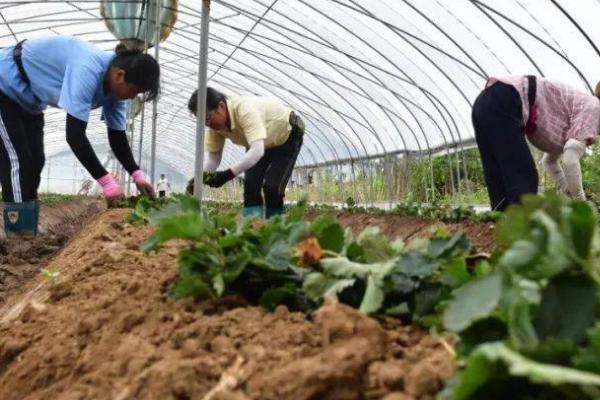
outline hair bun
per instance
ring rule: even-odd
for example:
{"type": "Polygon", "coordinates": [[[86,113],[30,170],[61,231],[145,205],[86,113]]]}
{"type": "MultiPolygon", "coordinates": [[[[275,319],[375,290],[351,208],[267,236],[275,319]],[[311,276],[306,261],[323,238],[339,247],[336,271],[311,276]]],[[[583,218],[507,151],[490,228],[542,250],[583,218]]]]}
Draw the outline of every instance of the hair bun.
{"type": "Polygon", "coordinates": [[[143,53],[142,49],[137,46],[125,43],[124,42],[120,42],[115,48],[115,54],[118,56],[128,56],[132,55],[141,54],[143,53]]]}

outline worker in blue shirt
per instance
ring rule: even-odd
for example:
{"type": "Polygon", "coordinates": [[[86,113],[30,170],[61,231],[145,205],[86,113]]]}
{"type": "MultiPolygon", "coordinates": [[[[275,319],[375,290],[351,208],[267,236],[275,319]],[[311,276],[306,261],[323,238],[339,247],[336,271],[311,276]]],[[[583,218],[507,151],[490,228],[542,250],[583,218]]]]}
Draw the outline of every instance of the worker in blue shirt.
{"type": "Polygon", "coordinates": [[[158,95],[160,69],[155,59],[137,50],[131,50],[120,44],[113,53],[105,52],[82,40],[66,36],[51,37],[26,40],[0,51],[0,181],[4,203],[4,220],[6,233],[36,233],[39,214],[37,192],[45,160],[43,142],[44,111],[47,106],[59,107],[66,112],[66,141],[78,159],[102,188],[105,198],[109,203],[123,197],[123,192],[116,180],[103,167],[86,136],[86,129],[91,109],[101,107],[107,128],[109,144],[115,156],[131,175],[140,192],[153,196],[153,187],[147,180],[135,161],[125,133],[128,101],[142,93],[147,101],[158,95]]]}

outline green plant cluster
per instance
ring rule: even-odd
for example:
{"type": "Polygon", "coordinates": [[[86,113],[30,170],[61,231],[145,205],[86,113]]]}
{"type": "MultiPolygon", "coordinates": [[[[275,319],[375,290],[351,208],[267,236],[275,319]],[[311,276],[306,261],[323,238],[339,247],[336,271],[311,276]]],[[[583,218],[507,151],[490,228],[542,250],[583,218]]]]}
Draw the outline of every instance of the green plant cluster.
{"type": "MultiPolygon", "coordinates": [[[[466,206],[454,206],[447,204],[439,204],[435,203],[430,205],[414,203],[401,203],[390,209],[384,209],[376,207],[368,207],[356,206],[353,197],[348,197],[345,206],[341,209],[345,212],[360,214],[392,215],[409,216],[414,216],[439,220],[445,222],[460,222],[464,221],[485,222],[496,222],[503,213],[490,211],[477,212],[474,207],[466,206]]],[[[324,205],[315,205],[309,208],[310,211],[318,212],[333,212],[340,211],[338,207],[322,204],[324,205]]]]}
{"type": "Polygon", "coordinates": [[[241,293],[249,299],[270,309],[282,303],[295,310],[309,311],[319,306],[327,296],[335,296],[342,302],[358,308],[367,313],[383,313],[395,315],[410,320],[421,320],[433,325],[440,325],[439,313],[436,306],[449,299],[452,290],[473,278],[468,270],[465,258],[471,248],[464,234],[450,235],[440,230],[429,240],[417,239],[406,245],[401,241],[390,241],[375,227],[369,227],[355,237],[349,229],[344,229],[333,216],[322,215],[309,223],[304,220],[305,206],[300,204],[292,208],[285,217],[277,217],[266,220],[243,220],[240,224],[236,215],[206,210],[200,211],[198,204],[192,198],[182,198],[178,201],[148,215],[147,220],[157,224],[155,232],[143,245],[143,252],[159,250],[161,245],[172,239],[186,239],[190,244],[179,253],[179,280],[169,289],[172,297],[201,296],[216,297],[233,293],[241,293]]]}
{"type": "Polygon", "coordinates": [[[540,399],[600,399],[600,323],[598,302],[600,293],[600,242],[598,234],[598,219],[596,209],[586,202],[566,202],[555,195],[544,198],[532,196],[525,198],[523,205],[509,210],[497,227],[497,238],[500,251],[492,260],[492,272],[457,289],[443,316],[444,328],[458,334],[460,339],[458,350],[466,365],[440,397],[444,399],[540,399]]]}

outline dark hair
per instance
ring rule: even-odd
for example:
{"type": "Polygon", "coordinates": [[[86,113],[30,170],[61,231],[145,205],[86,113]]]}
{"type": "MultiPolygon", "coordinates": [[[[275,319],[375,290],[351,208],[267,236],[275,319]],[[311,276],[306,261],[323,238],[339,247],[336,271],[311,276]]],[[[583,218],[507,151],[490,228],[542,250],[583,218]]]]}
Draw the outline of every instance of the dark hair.
{"type": "Polygon", "coordinates": [[[118,68],[124,70],[125,74],[125,81],[141,88],[143,92],[147,93],[145,100],[147,101],[155,99],[158,96],[160,87],[160,68],[158,62],[151,56],[147,54],[143,54],[142,50],[138,48],[129,48],[125,45],[121,43],[114,48],[116,56],[112,61],[110,65],[118,68]]]}
{"type": "MultiPolygon", "coordinates": [[[[218,107],[219,102],[227,100],[227,96],[215,89],[207,86],[207,97],[206,110],[209,111],[214,109],[218,107]]],[[[188,102],[188,109],[194,114],[196,114],[197,108],[197,100],[198,102],[197,89],[192,94],[188,102]]]]}

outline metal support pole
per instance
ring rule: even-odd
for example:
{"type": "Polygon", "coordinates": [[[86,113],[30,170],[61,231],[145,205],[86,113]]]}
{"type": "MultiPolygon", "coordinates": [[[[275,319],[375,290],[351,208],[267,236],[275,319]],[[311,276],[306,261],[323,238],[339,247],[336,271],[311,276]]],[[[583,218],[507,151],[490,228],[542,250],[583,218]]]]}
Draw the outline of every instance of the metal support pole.
{"type": "Polygon", "coordinates": [[[197,110],[196,111],[196,132],[195,167],[195,173],[194,196],[202,203],[202,190],[203,186],[202,182],[204,155],[204,136],[206,116],[206,99],[207,83],[208,61],[208,45],[209,27],[210,5],[210,0],[203,0],[202,5],[202,13],[200,39],[200,55],[199,60],[197,110]]]}
{"type": "MultiPolygon", "coordinates": [[[[151,171],[150,176],[152,185],[154,185],[155,181],[156,153],[157,120],[158,100],[157,96],[153,101],[152,129],[151,146],[151,171]]],[[[158,63],[159,60],[159,48],[160,40],[161,22],[160,13],[162,4],[162,0],[156,0],[155,5],[156,9],[155,18],[155,39],[154,48],[155,52],[154,57],[158,63]]]]}

